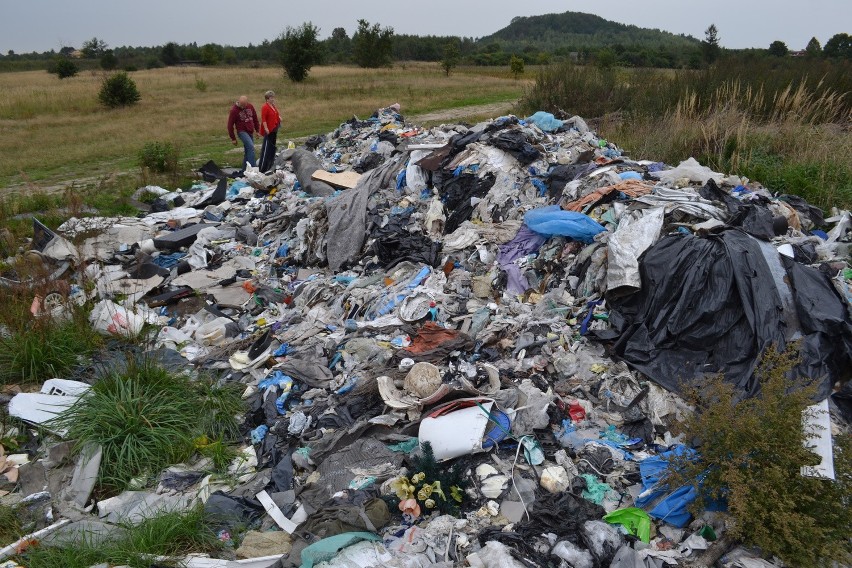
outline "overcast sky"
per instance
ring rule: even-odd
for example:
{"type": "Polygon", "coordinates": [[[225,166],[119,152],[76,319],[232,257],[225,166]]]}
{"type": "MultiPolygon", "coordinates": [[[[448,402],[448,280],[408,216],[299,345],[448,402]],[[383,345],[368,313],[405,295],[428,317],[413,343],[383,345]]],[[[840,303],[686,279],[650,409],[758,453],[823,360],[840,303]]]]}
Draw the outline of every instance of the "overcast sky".
{"type": "Polygon", "coordinates": [[[95,36],[112,46],[159,46],[169,41],[207,43],[241,46],[273,39],[288,25],[296,26],[308,20],[320,27],[320,38],[327,38],[335,27],[344,27],[351,37],[359,18],[393,27],[397,33],[424,35],[452,35],[482,37],[508,25],[513,17],[572,11],[592,13],[613,21],[703,38],[703,31],[712,23],[716,23],[723,48],[766,47],[774,40],[782,40],[792,50],[803,49],[812,36],[824,44],[833,35],[841,32],[852,33],[852,0],[819,0],[814,3],[801,0],[630,0],[579,1],[575,0],[431,0],[391,2],[387,0],[307,0],[303,1],[259,0],[0,0],[0,51],[4,54],[10,49],[19,52],[58,50],[64,46],[80,47],[82,42],[95,36]]]}

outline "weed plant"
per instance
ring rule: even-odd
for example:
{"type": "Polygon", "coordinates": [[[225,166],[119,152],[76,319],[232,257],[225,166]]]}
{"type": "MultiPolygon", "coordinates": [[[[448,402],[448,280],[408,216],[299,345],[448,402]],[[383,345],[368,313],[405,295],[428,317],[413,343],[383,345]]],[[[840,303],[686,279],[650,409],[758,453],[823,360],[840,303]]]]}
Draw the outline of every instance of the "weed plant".
{"type": "Polygon", "coordinates": [[[14,542],[23,535],[23,527],[21,526],[19,513],[15,508],[0,504],[0,548],[8,545],[14,542]]]}
{"type": "Polygon", "coordinates": [[[733,387],[719,378],[689,397],[698,410],[681,425],[686,439],[699,441],[697,458],[683,457],[673,460],[666,481],[672,488],[687,484],[696,487],[700,495],[692,511],[698,514],[707,500],[726,499],[733,522],[729,533],[747,544],[758,546],[767,557],[775,555],[791,566],[811,567],[832,564],[848,565],[852,560],[852,438],[847,432],[835,438],[835,480],[802,476],[802,467],[816,465],[820,460],[805,444],[812,436],[803,432],[802,413],[816,391],[806,380],[789,378],[796,362],[792,350],[781,353],[769,349],[756,372],[762,384],[760,396],[739,401],[733,387]]]}
{"type": "Polygon", "coordinates": [[[22,283],[0,287],[0,300],[4,308],[0,312],[0,385],[15,382],[31,383],[65,375],[84,357],[91,353],[101,344],[102,339],[89,325],[87,307],[68,303],[64,312],[57,315],[46,314],[35,316],[30,312],[34,299],[55,295],[63,296],[69,290],[66,283],[50,281],[47,268],[38,263],[22,258],[5,270],[4,275],[22,283]]]}
{"type": "Polygon", "coordinates": [[[143,146],[139,153],[139,163],[140,167],[158,173],[167,173],[176,174],[179,156],[177,148],[172,143],[155,141],[147,143],[143,146]]]}
{"type": "Polygon", "coordinates": [[[147,519],[135,526],[123,526],[121,530],[115,531],[117,535],[106,540],[95,540],[89,535],[61,545],[49,545],[30,548],[17,560],[29,568],[88,568],[96,564],[125,565],[134,568],[149,568],[152,564],[152,556],[183,556],[190,553],[212,553],[222,547],[201,507],[183,513],[167,513],[147,519]]]}
{"type": "Polygon", "coordinates": [[[113,370],[93,385],[92,389],[56,421],[57,426],[67,430],[67,438],[75,440],[75,451],[79,452],[89,444],[99,444],[104,450],[98,482],[105,491],[126,489],[134,478],[154,475],[167,466],[188,459],[195,451],[198,440],[233,438],[237,431],[235,416],[242,408],[239,396],[234,390],[211,388],[209,383],[191,380],[187,375],[174,373],[146,358],[129,357],[125,370],[113,370]]]}

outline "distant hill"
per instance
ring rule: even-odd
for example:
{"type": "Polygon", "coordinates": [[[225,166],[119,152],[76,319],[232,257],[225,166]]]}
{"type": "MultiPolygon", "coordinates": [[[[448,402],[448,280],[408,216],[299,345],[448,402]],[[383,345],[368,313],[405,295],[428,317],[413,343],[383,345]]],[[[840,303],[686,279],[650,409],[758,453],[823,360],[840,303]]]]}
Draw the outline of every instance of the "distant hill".
{"type": "Polygon", "coordinates": [[[530,46],[541,50],[554,51],[593,49],[620,45],[624,47],[663,48],[681,47],[693,49],[699,46],[700,41],[690,36],[674,34],[656,29],[650,29],[613,22],[592,14],[576,12],[564,12],[566,13],[514,18],[509,25],[494,33],[477,40],[477,44],[485,45],[497,42],[503,44],[507,47],[530,46]]]}

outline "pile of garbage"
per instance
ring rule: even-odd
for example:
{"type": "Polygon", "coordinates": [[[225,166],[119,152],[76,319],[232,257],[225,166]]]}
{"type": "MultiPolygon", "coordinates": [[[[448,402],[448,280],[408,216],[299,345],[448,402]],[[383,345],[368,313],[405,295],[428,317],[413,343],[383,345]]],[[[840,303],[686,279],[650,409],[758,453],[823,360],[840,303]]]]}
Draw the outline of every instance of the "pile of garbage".
{"type": "MultiPolygon", "coordinates": [[[[55,232],[41,226],[32,247],[53,267],[84,266],[70,296],[94,303],[90,324],[106,335],[135,337],[150,329],[150,356],[245,387],[244,448],[226,480],[207,475],[198,463],[180,464],[161,473],[158,484],[97,501],[92,495],[100,457],[87,454],[66,466],[67,442],[45,444],[32,455],[6,456],[9,498],[40,503],[49,510],[52,530],[96,530],[197,504],[223,519],[222,540],[240,535],[241,543],[226,559],[189,557],[186,566],[421,567],[664,566],[699,557],[725,532],[724,516],[710,512],[694,519],[687,509],[695,494],[661,484],[668,457],[685,449],[670,427],[691,410],[680,397],[682,389],[721,372],[744,398],[759,392],[754,369],[766,347],[800,342],[799,373],[818,381],[820,405],[835,430],[849,428],[852,362],[851,212],[833,210],[831,217],[794,195],[779,195],[745,178],[717,173],[691,159],[674,166],[631,159],[575,116],[563,122],[546,113],[424,128],[410,124],[392,107],[280,152],[270,173],[247,167],[241,177],[210,162],[198,170],[201,180],[187,191],[145,186],[135,196],[145,211],[140,217],[67,219],[55,232]],[[45,487],[22,463],[32,471],[64,471],[69,487],[45,487]]],[[[19,393],[8,401],[9,414],[42,425],[84,395],[90,384],[55,377],[37,393],[19,393]]],[[[754,566],[757,560],[740,548],[721,560],[724,566],[754,566]]]]}

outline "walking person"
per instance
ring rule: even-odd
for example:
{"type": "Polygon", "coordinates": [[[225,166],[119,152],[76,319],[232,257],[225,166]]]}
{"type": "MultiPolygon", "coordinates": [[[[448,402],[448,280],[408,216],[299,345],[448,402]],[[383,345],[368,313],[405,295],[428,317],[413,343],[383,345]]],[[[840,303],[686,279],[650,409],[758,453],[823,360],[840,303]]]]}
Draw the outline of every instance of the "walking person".
{"type": "Polygon", "coordinates": [[[228,119],[228,133],[234,145],[237,145],[237,136],[243,144],[244,148],[244,155],[241,172],[245,169],[247,163],[252,167],[257,167],[254,143],[255,136],[260,128],[258,117],[254,107],[248,101],[247,96],[240,96],[230,111],[228,119]]]}
{"type": "Polygon", "coordinates": [[[277,132],[281,124],[281,119],[280,114],[275,104],[275,92],[270,90],[265,93],[265,103],[262,107],[261,112],[261,118],[260,133],[263,138],[261,149],[259,165],[259,170],[264,173],[272,169],[276,151],[277,132]]]}

